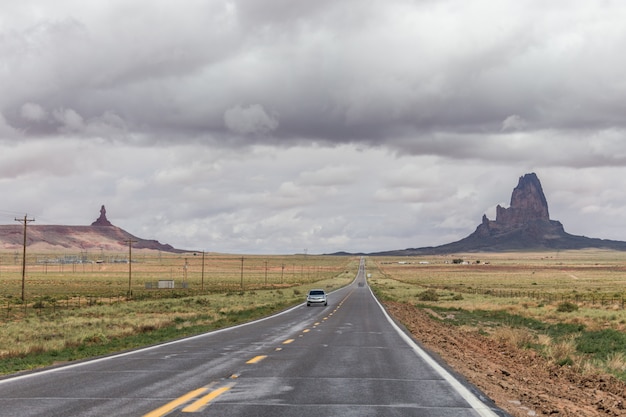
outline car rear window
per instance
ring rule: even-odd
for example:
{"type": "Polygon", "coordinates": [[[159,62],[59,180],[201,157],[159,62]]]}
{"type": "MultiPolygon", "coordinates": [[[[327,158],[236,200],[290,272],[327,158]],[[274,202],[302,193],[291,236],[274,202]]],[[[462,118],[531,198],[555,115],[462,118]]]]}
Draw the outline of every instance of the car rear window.
{"type": "Polygon", "coordinates": [[[320,290],[311,290],[309,293],[309,295],[323,295],[324,293],[324,291],[320,290]]]}

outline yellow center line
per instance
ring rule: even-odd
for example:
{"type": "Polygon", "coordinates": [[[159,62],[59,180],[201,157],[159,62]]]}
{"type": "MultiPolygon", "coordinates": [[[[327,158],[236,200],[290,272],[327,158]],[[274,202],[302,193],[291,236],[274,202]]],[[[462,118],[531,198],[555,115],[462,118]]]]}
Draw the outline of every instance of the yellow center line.
{"type": "Polygon", "coordinates": [[[160,417],[165,415],[169,413],[175,409],[179,406],[200,395],[207,391],[209,387],[204,387],[192,391],[151,412],[147,413],[142,417],[160,417]]]}
{"type": "Polygon", "coordinates": [[[288,339],[284,341],[283,344],[289,344],[295,341],[295,339],[288,339]]]}
{"type": "Polygon", "coordinates": [[[307,329],[303,330],[303,333],[307,333],[310,332],[310,329],[307,329]]]}
{"type": "Polygon", "coordinates": [[[267,355],[259,355],[247,361],[246,364],[254,364],[259,362],[267,357],[267,355]]]}
{"type": "Polygon", "coordinates": [[[209,402],[231,389],[234,383],[217,389],[213,391],[186,407],[182,409],[182,412],[196,412],[207,406],[209,402]]]}

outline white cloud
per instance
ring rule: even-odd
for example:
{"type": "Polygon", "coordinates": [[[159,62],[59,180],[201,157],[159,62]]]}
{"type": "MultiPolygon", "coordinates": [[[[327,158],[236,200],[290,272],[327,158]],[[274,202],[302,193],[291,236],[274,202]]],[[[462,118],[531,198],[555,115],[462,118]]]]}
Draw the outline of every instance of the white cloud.
{"type": "Polygon", "coordinates": [[[502,123],[501,131],[522,130],[527,126],[527,122],[519,115],[511,115],[506,118],[502,123]]]}
{"type": "Polygon", "coordinates": [[[61,124],[60,131],[65,132],[78,132],[83,131],[85,127],[83,117],[74,110],[72,109],[58,109],[53,111],[53,115],[56,120],[61,124]]]}
{"type": "Polygon", "coordinates": [[[239,105],[225,111],[224,116],[224,122],[227,128],[233,132],[239,134],[266,134],[277,129],[279,125],[277,116],[272,114],[268,114],[262,106],[258,104],[243,106],[239,105]]]}

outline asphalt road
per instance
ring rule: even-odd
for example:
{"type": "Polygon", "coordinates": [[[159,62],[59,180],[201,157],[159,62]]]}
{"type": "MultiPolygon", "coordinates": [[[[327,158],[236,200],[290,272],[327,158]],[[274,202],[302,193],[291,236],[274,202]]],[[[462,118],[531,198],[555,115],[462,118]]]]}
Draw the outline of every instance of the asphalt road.
{"type": "Polygon", "coordinates": [[[461,383],[422,350],[389,319],[368,288],[362,267],[354,283],[329,295],[329,306],[308,307],[304,304],[278,315],[253,323],[128,353],[6,379],[0,381],[0,416],[24,417],[29,416],[191,416],[327,416],[368,416],[471,417],[506,416],[491,404],[480,401],[481,395],[476,389],[461,383]]]}

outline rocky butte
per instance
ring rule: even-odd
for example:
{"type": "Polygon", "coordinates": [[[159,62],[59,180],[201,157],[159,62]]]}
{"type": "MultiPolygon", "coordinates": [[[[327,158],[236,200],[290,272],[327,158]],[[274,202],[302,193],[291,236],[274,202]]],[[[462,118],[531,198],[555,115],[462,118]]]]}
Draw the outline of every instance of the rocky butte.
{"type": "MultiPolygon", "coordinates": [[[[82,251],[96,250],[117,251],[128,251],[128,241],[133,241],[133,249],[145,249],[179,253],[186,251],[173,248],[171,245],[161,243],[156,240],[145,239],[139,238],[112,224],[106,217],[106,210],[103,204],[100,210],[100,216],[89,226],[53,225],[39,225],[35,223],[28,223],[26,243],[31,251],[65,251],[69,250],[82,251]]],[[[23,246],[23,226],[16,224],[14,225],[0,225],[0,249],[9,250],[21,250],[23,246]]]]}
{"type": "Polygon", "coordinates": [[[401,255],[440,254],[466,252],[487,252],[537,250],[558,250],[596,248],[626,251],[626,242],[600,239],[574,235],[565,232],[563,225],[559,221],[550,219],[547,201],[538,177],[535,173],[529,173],[519,178],[518,184],[513,190],[509,208],[504,208],[498,205],[496,209],[496,220],[490,220],[483,214],[482,222],[473,233],[461,240],[440,246],[415,248],[375,253],[370,255],[401,255]]]}

